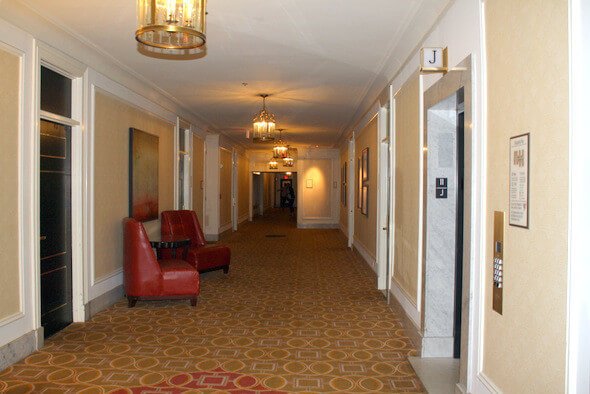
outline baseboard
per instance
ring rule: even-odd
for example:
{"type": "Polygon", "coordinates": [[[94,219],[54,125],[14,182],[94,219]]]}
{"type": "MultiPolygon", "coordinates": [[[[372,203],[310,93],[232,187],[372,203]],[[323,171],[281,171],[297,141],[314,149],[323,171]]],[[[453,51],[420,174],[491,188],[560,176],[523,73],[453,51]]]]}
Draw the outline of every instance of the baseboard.
{"type": "MultiPolygon", "coordinates": [[[[415,348],[420,351],[422,347],[422,335],[420,331],[419,326],[414,320],[417,314],[419,315],[418,311],[414,308],[415,312],[411,311],[412,317],[408,312],[400,300],[396,295],[392,289],[390,289],[390,307],[400,316],[403,327],[404,327],[406,336],[411,340],[415,348]]],[[[403,302],[412,305],[406,297],[402,295],[403,302]]]]}
{"type": "Polygon", "coordinates": [[[40,348],[42,348],[44,343],[43,338],[43,329],[41,326],[39,329],[33,330],[9,343],[1,347],[0,348],[0,371],[2,371],[11,365],[21,360],[40,348]]]}
{"type": "Polygon", "coordinates": [[[314,222],[308,223],[301,223],[297,222],[297,228],[304,229],[337,229],[340,225],[336,223],[312,223],[314,222]]]}
{"type": "Polygon", "coordinates": [[[115,303],[120,300],[125,296],[124,289],[123,285],[120,285],[115,288],[89,301],[85,306],[85,321],[88,321],[91,317],[113,305],[115,303]]]}
{"type": "Polygon", "coordinates": [[[498,394],[503,392],[492,382],[490,378],[486,376],[483,372],[479,372],[474,382],[474,386],[472,392],[476,394],[498,394]]]}
{"type": "Polygon", "coordinates": [[[238,217],[238,225],[249,219],[249,213],[247,213],[245,214],[240,217],[238,217]]]}
{"type": "Polygon", "coordinates": [[[226,224],[221,226],[219,229],[219,234],[225,233],[224,232],[232,229],[234,223],[230,222],[226,224]]]}
{"type": "Polygon", "coordinates": [[[347,236],[348,238],[348,229],[341,223],[339,223],[339,228],[346,238],[347,236]]]}
{"type": "Polygon", "coordinates": [[[378,274],[377,269],[376,259],[370,254],[362,244],[355,239],[354,238],[353,245],[353,246],[359,253],[370,267],[376,274],[378,274]]]}
{"type": "Polygon", "coordinates": [[[95,280],[89,290],[88,298],[91,300],[95,299],[112,290],[122,285],[123,283],[123,268],[120,268],[108,275],[102,277],[95,280]]]}

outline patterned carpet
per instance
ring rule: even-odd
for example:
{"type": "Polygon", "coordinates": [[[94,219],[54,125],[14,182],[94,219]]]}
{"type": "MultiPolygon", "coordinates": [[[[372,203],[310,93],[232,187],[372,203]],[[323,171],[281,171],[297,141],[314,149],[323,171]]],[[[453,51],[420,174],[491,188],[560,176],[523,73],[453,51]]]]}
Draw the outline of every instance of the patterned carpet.
{"type": "Polygon", "coordinates": [[[190,307],[188,301],[139,302],[135,308],[128,308],[123,300],[83,324],[73,324],[47,341],[44,348],[0,373],[0,392],[139,393],[225,392],[238,393],[327,392],[422,392],[422,386],[405,358],[416,353],[401,327],[400,319],[387,306],[382,295],[374,287],[375,278],[361,258],[346,247],[346,240],[338,230],[298,230],[287,216],[274,211],[273,220],[267,217],[240,226],[240,230],[221,241],[232,249],[232,263],[229,275],[225,276],[221,271],[202,275],[202,287],[197,307],[190,307]],[[273,238],[266,235],[286,235],[273,238]]]}

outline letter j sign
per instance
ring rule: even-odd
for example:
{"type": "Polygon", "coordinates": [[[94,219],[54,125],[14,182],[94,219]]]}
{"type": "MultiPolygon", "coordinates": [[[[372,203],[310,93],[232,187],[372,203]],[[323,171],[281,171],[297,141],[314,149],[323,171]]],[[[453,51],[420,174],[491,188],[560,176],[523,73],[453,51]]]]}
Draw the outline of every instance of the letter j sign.
{"type": "Polygon", "coordinates": [[[447,48],[437,47],[425,47],[421,49],[421,67],[420,71],[423,73],[430,72],[448,72],[447,55],[447,48]]]}

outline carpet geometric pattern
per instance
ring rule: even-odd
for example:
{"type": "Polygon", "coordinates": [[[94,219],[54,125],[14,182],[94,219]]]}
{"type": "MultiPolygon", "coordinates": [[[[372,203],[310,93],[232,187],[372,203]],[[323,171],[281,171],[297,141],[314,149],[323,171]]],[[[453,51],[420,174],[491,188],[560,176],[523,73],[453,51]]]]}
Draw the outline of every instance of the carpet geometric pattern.
{"type": "Polygon", "coordinates": [[[82,324],[73,324],[46,341],[46,346],[0,373],[0,392],[143,393],[223,392],[232,393],[334,392],[424,392],[406,358],[417,353],[401,324],[400,318],[387,306],[382,294],[375,289],[375,276],[358,255],[346,247],[346,240],[338,230],[296,230],[293,220],[274,211],[273,220],[266,216],[242,225],[239,231],[225,237],[221,242],[231,247],[232,259],[229,275],[224,275],[221,271],[203,274],[198,304],[192,308],[187,301],[138,302],[136,308],[128,308],[124,299],[82,324]],[[266,238],[267,234],[285,234],[285,238],[266,238]]]}

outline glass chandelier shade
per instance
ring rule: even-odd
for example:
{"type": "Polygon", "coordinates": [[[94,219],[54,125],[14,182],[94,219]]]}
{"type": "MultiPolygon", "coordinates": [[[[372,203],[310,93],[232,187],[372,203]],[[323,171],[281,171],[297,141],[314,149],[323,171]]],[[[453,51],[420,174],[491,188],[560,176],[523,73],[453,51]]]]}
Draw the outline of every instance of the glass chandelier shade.
{"type": "Polygon", "coordinates": [[[205,32],[206,0],[138,0],[138,24],[136,34],[136,40],[143,44],[153,47],[168,49],[177,49],[181,50],[197,48],[205,44],[206,40],[205,32]]]}
{"type": "Polygon", "coordinates": [[[255,117],[253,121],[253,142],[265,142],[274,141],[275,137],[275,128],[276,124],[275,122],[274,115],[267,112],[265,102],[268,95],[264,94],[260,96],[263,98],[263,108],[255,117]]]}
{"type": "Polygon", "coordinates": [[[275,159],[271,159],[269,162],[269,169],[278,169],[278,163],[275,159]]]}
{"type": "Polygon", "coordinates": [[[286,167],[293,167],[294,165],[294,159],[291,157],[284,157],[283,160],[283,166],[286,167]]]}
{"type": "Polygon", "coordinates": [[[274,145],[273,150],[273,158],[285,158],[287,155],[288,150],[288,146],[279,138],[278,142],[274,145]]]}

